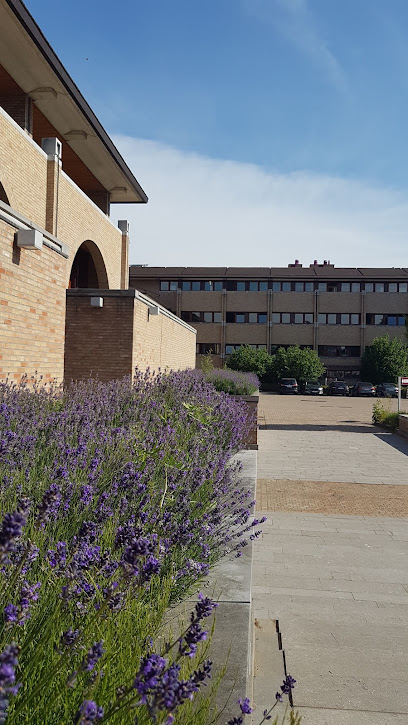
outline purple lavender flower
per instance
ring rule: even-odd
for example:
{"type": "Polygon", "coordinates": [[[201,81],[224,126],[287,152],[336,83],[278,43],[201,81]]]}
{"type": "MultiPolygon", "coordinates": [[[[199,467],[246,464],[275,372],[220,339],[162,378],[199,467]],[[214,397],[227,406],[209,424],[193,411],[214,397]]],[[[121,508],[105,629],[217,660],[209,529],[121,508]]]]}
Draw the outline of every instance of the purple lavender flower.
{"type": "Polygon", "coordinates": [[[93,670],[97,662],[103,655],[105,651],[102,646],[104,641],[98,642],[100,643],[95,642],[88,652],[86,656],[81,665],[81,669],[89,672],[93,670]]]}
{"type": "Polygon", "coordinates": [[[70,647],[77,640],[79,635],[79,631],[78,629],[74,630],[70,627],[67,631],[64,632],[61,636],[60,644],[65,646],[66,647],[70,647]]]}
{"type": "Polygon", "coordinates": [[[14,643],[6,646],[6,647],[0,655],[0,723],[5,723],[7,716],[7,712],[9,701],[11,695],[17,695],[18,691],[21,686],[21,683],[15,684],[15,670],[18,665],[18,659],[19,647],[14,643]]]}
{"type": "Polygon", "coordinates": [[[202,619],[210,616],[216,607],[218,607],[218,603],[212,601],[210,598],[206,597],[200,592],[198,595],[198,601],[195,606],[195,616],[193,612],[191,615],[191,621],[199,621],[202,619]]]}
{"type": "Polygon", "coordinates": [[[249,698],[242,699],[242,698],[237,701],[240,706],[242,713],[246,714],[250,714],[253,710],[250,706],[250,702],[249,698]]]}
{"type": "Polygon", "coordinates": [[[61,490],[59,484],[53,483],[45,492],[38,507],[37,523],[44,527],[44,523],[49,521],[51,517],[56,516],[61,502],[61,490]]]}
{"type": "Polygon", "coordinates": [[[294,688],[296,681],[292,676],[288,675],[287,674],[281,686],[282,693],[285,694],[289,695],[294,688]]]}
{"type": "Polygon", "coordinates": [[[75,725],[90,725],[95,722],[102,720],[104,713],[103,707],[98,707],[95,701],[85,700],[79,709],[76,715],[75,720],[75,725]]]}
{"type": "Polygon", "coordinates": [[[17,510],[11,513],[5,514],[0,531],[0,565],[4,565],[10,563],[9,556],[15,549],[15,540],[21,536],[22,530],[26,523],[26,519],[24,515],[17,510]]]}

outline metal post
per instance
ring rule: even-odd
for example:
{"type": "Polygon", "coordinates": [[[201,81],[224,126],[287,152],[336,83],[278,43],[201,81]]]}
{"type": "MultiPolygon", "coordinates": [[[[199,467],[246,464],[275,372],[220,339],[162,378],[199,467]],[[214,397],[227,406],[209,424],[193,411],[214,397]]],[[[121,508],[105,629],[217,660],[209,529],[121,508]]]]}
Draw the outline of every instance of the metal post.
{"type": "Polygon", "coordinates": [[[401,376],[399,376],[398,379],[398,412],[400,412],[401,408],[401,376]]]}

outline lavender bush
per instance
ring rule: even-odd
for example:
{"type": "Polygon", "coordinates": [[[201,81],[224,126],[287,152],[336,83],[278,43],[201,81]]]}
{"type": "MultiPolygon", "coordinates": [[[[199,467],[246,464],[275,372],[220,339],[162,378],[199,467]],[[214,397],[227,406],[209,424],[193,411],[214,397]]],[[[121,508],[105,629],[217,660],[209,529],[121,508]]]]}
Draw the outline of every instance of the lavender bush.
{"type": "Polygon", "coordinates": [[[0,496],[2,516],[0,527],[0,615],[2,622],[0,645],[0,723],[95,723],[161,723],[183,722],[183,703],[188,703],[188,721],[203,722],[201,710],[192,715],[191,702],[211,675],[211,664],[202,657],[202,643],[207,636],[200,623],[215,607],[208,599],[200,598],[188,630],[159,652],[155,643],[166,608],[192,590],[193,585],[207,574],[212,563],[228,552],[239,557],[241,548],[258,533],[248,522],[253,501],[234,481],[240,465],[229,465],[246,434],[249,422],[245,404],[219,392],[194,371],[180,373],[154,375],[137,373],[133,382],[82,383],[65,390],[38,385],[34,390],[26,384],[0,384],[0,496]]]}
{"type": "Polygon", "coordinates": [[[250,395],[259,389],[260,382],[256,374],[248,372],[242,372],[225,368],[223,369],[214,369],[205,374],[205,379],[213,384],[217,391],[222,391],[234,395],[250,395]]]}

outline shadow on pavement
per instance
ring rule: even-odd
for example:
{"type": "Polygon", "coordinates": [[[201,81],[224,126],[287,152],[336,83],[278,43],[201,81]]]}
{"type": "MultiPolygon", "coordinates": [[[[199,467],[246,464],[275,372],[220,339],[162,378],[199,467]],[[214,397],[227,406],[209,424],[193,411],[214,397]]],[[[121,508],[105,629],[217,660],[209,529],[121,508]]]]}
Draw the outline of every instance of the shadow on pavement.
{"type": "Polygon", "coordinates": [[[396,434],[392,434],[384,432],[385,433],[375,433],[376,437],[382,440],[386,443],[402,453],[408,456],[408,440],[403,438],[396,434]]]}
{"type": "MultiPolygon", "coordinates": [[[[347,424],[344,425],[340,424],[285,424],[274,423],[270,424],[259,424],[259,430],[288,430],[297,431],[295,430],[304,431],[335,431],[342,432],[365,433],[375,434],[375,430],[374,426],[370,425],[359,424],[357,423],[353,425],[347,424]]],[[[386,436],[392,433],[384,434],[386,436]]]]}

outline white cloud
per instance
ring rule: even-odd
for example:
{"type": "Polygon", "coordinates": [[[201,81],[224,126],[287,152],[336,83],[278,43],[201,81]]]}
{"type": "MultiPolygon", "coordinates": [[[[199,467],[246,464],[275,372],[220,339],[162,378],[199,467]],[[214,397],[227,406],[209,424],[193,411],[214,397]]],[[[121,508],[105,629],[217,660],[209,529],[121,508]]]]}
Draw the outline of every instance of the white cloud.
{"type": "Polygon", "coordinates": [[[347,85],[345,74],[338,60],[330,49],[327,41],[320,30],[317,21],[308,5],[306,0],[242,0],[244,10],[251,16],[277,30],[280,34],[317,67],[322,70],[333,85],[339,90],[344,91],[347,85]]]}
{"type": "Polygon", "coordinates": [[[408,197],[406,193],[374,186],[364,182],[303,172],[280,174],[249,164],[213,159],[182,151],[149,141],[122,136],[113,139],[149,197],[148,205],[113,205],[112,210],[115,219],[127,218],[131,225],[131,263],[146,263],[152,266],[285,266],[296,258],[306,265],[316,259],[329,259],[338,266],[407,266],[406,241],[408,225],[408,197]]]}

